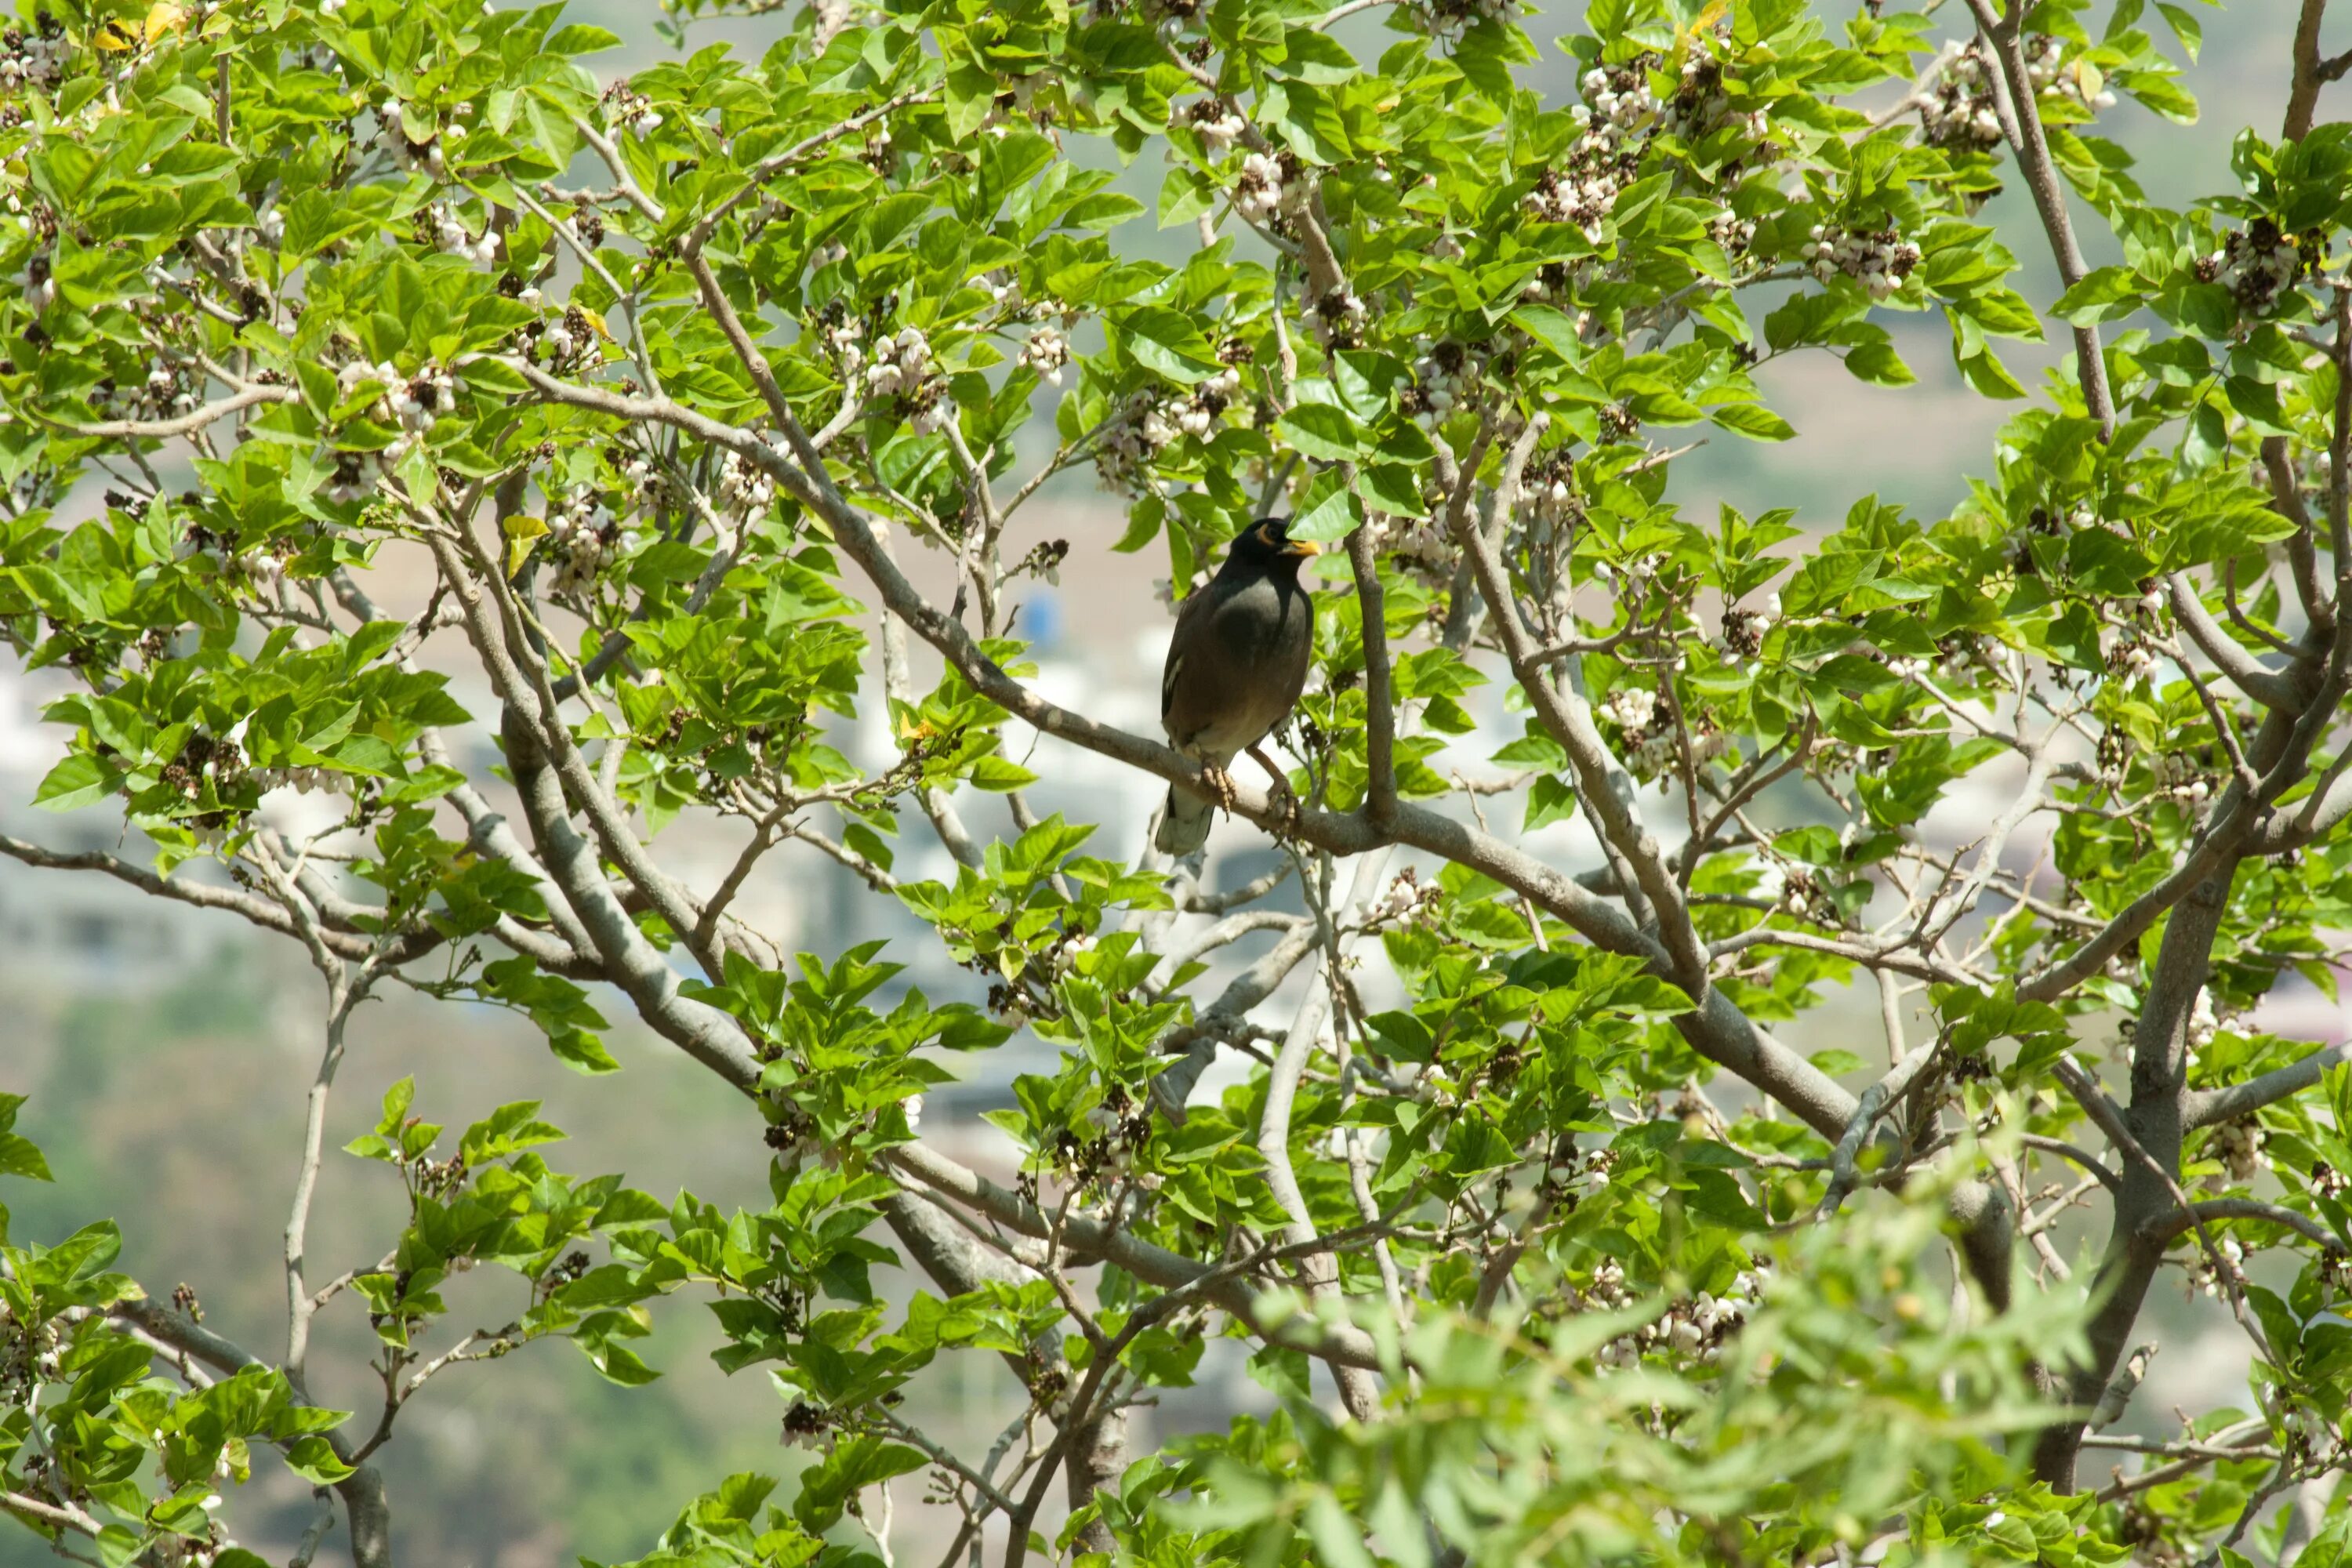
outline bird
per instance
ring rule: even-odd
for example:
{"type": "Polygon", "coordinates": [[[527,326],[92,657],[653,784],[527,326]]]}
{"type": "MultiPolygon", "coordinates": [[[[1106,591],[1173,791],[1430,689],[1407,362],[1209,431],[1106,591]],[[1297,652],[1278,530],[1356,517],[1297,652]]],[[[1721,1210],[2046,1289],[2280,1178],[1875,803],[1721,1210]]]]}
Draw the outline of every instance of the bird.
{"type": "Polygon", "coordinates": [[[1171,746],[1201,763],[1212,799],[1171,784],[1154,840],[1157,850],[1178,859],[1200,850],[1206,841],[1215,806],[1233,805],[1233,784],[1226,771],[1235,756],[1247,751],[1286,792],[1287,776],[1260,751],[1261,742],[1287,719],[1304,689],[1314,643],[1312,595],[1297,581],[1300,565],[1321,552],[1316,542],[1290,538],[1287,520],[1261,517],[1235,537],[1216,576],[1184,602],[1172,634],[1162,678],[1162,724],[1171,746]]]}

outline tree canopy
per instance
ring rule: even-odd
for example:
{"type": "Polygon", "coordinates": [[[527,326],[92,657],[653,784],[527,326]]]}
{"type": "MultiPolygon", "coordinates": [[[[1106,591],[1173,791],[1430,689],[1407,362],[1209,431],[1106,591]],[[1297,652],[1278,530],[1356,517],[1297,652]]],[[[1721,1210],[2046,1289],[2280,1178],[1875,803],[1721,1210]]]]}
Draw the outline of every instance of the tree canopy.
{"type": "MultiPolygon", "coordinates": [[[[2352,879],[2352,127],[2319,123],[2324,0],[2304,0],[2281,127],[2235,131],[2231,189],[2168,210],[2099,121],[2126,98],[2186,127],[2200,12],[2120,0],[1812,9],[1800,0],[1591,0],[1559,95],[1511,0],[818,0],[758,59],[696,41],[697,24],[775,0],[668,0],[674,58],[604,82],[604,29],[475,0],[25,0],[0,47],[0,626],[64,741],[37,803],[133,829],[112,852],[0,837],[0,852],[240,918],[308,954],[324,999],[284,1251],[286,1342],[239,1346],[142,1285],[108,1223],[48,1244],[0,1236],[0,1511],[83,1561],[252,1566],[235,1523],[257,1447],[296,1468],[361,1568],[390,1563],[400,1508],[371,1458],[441,1380],[552,1338],[632,1385],[653,1314],[708,1305],[728,1368],[773,1375],[792,1475],[712,1477],[645,1564],[888,1563],[891,1481],[947,1512],[957,1561],[1275,1564],[2272,1562],[2307,1538],[2352,1445],[2352,1077],[2341,1042],[2283,1037],[2266,1002],[2334,987],[2352,879]],[[1075,553],[1123,552],[1139,616],[1160,572],[1185,595],[1251,517],[1331,544],[1286,796],[1243,774],[1233,816],[1283,847],[1279,870],[1235,889],[1139,847],[1139,827],[1037,816],[1028,792],[1068,747],[1192,788],[1197,763],[1043,694],[1016,607],[1075,553]],[[740,1092],[742,1158],[772,1167],[770,1205],[740,1212],[572,1171],[531,1102],[453,1131],[408,1079],[342,1154],[324,1136],[356,1008],[394,986],[527,1015],[566,1068],[609,1072],[611,1017],[635,1019],[740,1092]],[[1874,400],[1914,380],[1889,321],[1938,315],[1968,386],[2016,410],[1941,518],[1860,497],[1833,522],[1760,497],[1688,517],[1668,491],[1692,436],[1785,439],[1758,371],[1827,354],[1874,400]],[[730,911],[740,890],[819,857],[848,868],[973,975],[956,997],[925,997],[880,945],[796,954],[730,911]],[[2254,1350],[2245,1408],[2138,1411],[2150,1296],[2185,1279],[2254,1350]],[[994,1181],[927,1142],[919,1097],[1024,1032],[1055,1052],[992,1119],[1014,1152],[994,1181]],[[305,1256],[320,1163],[376,1161],[409,1214],[375,1262],[305,1256]],[[1012,1381],[1024,1416],[987,1453],[939,1443],[908,1390],[951,1358],[1012,1381]],[[1129,1415],[1237,1341],[1272,1412],[1150,1443],[1129,1415]],[[383,1406],[346,1415],[311,1401],[310,1327],[329,1312],[373,1326],[383,1406]],[[1119,521],[1091,539],[1042,537],[1033,499],[1090,470],[1119,521]],[[439,1292],[475,1267],[517,1275],[512,1321],[464,1331],[439,1292]],[[733,830],[732,870],[698,883],[666,853],[682,816],[733,830]],[[2063,370],[2030,388],[2001,343],[2071,342],[2063,370]],[[844,736],[886,712],[896,758],[861,768],[844,736]],[[952,881],[906,874],[910,836],[946,846],[952,881]],[[1860,991],[1881,1025],[1858,1036],[1816,1011],[1860,991]],[[2063,292],[2030,298],[2018,255],[2047,254],[2063,292]],[[299,829],[279,805],[325,791],[336,820],[299,829]]],[[[0,1096],[0,1176],[44,1167],[0,1096]]],[[[2304,1561],[2352,1549],[2340,1516],[2304,1561]]]]}

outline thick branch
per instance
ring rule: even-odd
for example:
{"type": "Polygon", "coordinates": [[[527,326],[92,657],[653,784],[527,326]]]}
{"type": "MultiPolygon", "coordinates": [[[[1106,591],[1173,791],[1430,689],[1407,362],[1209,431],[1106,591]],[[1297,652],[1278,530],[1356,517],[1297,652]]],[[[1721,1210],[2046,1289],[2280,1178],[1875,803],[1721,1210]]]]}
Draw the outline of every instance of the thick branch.
{"type": "Polygon", "coordinates": [[[2313,1087],[2328,1069],[2352,1063],[2352,1039],[2319,1047],[2294,1063],[2242,1082],[2217,1089],[2195,1091],[2187,1096],[2183,1110],[2184,1130],[2192,1131],[2238,1119],[2313,1087]]]}
{"type": "MultiPolygon", "coordinates": [[[[1673,979],[1696,999],[1707,990],[1707,959],[1689,916],[1680,887],[1656,838],[1641,820],[1635,806],[1612,786],[1612,762],[1583,697],[1561,690],[1536,658],[1538,651],[1518,616],[1507,573],[1490,541],[1478,528],[1456,515],[1454,537],[1471,559],[1490,617],[1514,673],[1549,731],[1569,754],[1584,803],[1592,810],[1604,837],[1632,871],[1658,921],[1673,979]]],[[[1520,445],[1530,447],[1536,425],[1531,424],[1520,445]]]]}
{"type": "Polygon", "coordinates": [[[2253,1200],[2224,1198],[2203,1201],[2155,1216],[2141,1226],[2139,1235],[2147,1245],[2162,1247],[2204,1224],[2232,1220],[2263,1222],[2292,1229],[2326,1250],[2352,1250],[2352,1240],[2336,1234],[2312,1218],[2283,1206],[2253,1200]]]}
{"type": "MultiPolygon", "coordinates": [[[[2023,5],[2013,0],[2006,16],[1996,15],[1991,0],[1969,0],[1982,37],[1999,68],[1994,77],[1995,100],[2003,132],[2021,163],[2064,285],[2070,288],[2083,279],[2088,269],[2074,236],[2061,176],[2051,155],[2036,104],[2036,91],[2022,47],[2023,5]]],[[[2089,414],[2105,438],[2112,436],[2116,419],[2099,333],[2095,324],[2074,327],[2078,375],[2089,414]]]]}

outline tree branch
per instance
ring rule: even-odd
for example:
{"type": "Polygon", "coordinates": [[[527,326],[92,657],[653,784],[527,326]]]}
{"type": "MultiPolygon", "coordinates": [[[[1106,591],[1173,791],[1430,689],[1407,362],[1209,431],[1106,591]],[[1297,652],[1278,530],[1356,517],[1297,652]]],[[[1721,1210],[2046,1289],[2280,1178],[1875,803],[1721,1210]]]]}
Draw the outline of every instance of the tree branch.
{"type": "MultiPolygon", "coordinates": [[[[2020,161],[2064,286],[2071,288],[2087,275],[2087,268],[2075,237],[2066,205],[2064,187],[2049,151],[2021,40],[2024,5],[2012,3],[2005,15],[1997,15],[1991,0],[1968,0],[1985,44],[1998,64],[1994,79],[1996,106],[2004,135],[2020,161]]],[[[2116,414],[2099,333],[2095,325],[2073,326],[2078,363],[2078,376],[2089,415],[2105,440],[2114,435],[2116,414]]]]}
{"type": "MultiPolygon", "coordinates": [[[[354,1451],[344,1434],[333,1429],[321,1434],[339,1460],[355,1468],[332,1489],[341,1498],[349,1523],[353,1568],[392,1568],[391,1510],[381,1474],[371,1463],[354,1463],[354,1451]]],[[[143,1298],[114,1303],[109,1312],[149,1337],[232,1376],[246,1367],[266,1364],[241,1347],[178,1313],[143,1298]]]]}

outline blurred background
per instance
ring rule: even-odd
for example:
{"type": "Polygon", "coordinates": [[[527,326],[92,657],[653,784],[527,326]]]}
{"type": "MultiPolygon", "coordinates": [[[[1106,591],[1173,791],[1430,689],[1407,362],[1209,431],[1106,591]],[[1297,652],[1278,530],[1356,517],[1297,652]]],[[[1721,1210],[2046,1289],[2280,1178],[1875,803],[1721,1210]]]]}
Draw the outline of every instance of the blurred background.
{"type": "MultiPolygon", "coordinates": [[[[278,1252],[323,1005],[317,978],[294,946],[90,875],[37,871],[0,859],[0,986],[12,1017],[0,1041],[0,1090],[31,1095],[18,1129],[45,1148],[58,1181],[5,1192],[19,1239],[48,1241],[100,1216],[121,1222],[126,1268],[159,1296],[185,1282],[216,1328],[269,1357],[284,1343],[278,1252]]],[[[707,1358],[716,1337],[700,1306],[680,1300],[662,1309],[647,1358],[665,1375],[643,1390],[613,1388],[566,1344],[538,1344],[496,1367],[454,1368],[408,1409],[383,1461],[404,1560],[461,1568],[522,1568],[642,1554],[688,1497],[734,1469],[789,1472],[799,1456],[778,1445],[782,1404],[760,1371],[727,1378],[707,1358]]],[[[572,1139],[548,1158],[577,1174],[615,1172],[665,1200],[681,1188],[724,1207],[765,1204],[767,1152],[729,1090],[604,1005],[622,1075],[591,1079],[562,1069],[530,1027],[491,1010],[390,994],[362,1013],[333,1104],[331,1147],[371,1127],[385,1086],[413,1073],[418,1114],[457,1129],[503,1102],[535,1098],[572,1139]]],[[[1788,505],[1820,527],[1869,492],[1933,517],[1987,470],[2005,409],[1966,390],[1950,366],[1947,329],[1932,316],[1891,319],[1919,383],[1896,392],[1864,386],[1825,356],[1768,368],[1759,378],[1800,437],[1774,447],[1719,434],[1675,468],[1674,494],[1693,520],[1788,505]]],[[[1023,516],[1009,554],[1056,536],[1073,542],[1058,589],[1032,588],[1020,616],[1051,697],[1120,726],[1151,733],[1169,617],[1153,589],[1169,567],[1157,545],[1134,557],[1107,551],[1126,526],[1118,504],[1079,476],[1049,489],[1023,516]]],[[[2169,205],[2230,188],[2230,138],[2246,124],[2276,134],[2294,6],[2251,0],[2226,12],[2200,7],[2207,48],[2186,79],[2205,110],[2201,127],[2173,127],[2125,102],[2101,127],[2137,152],[2151,199],[2169,205]]],[[[878,936],[933,999],[977,996],[911,917],[811,850],[772,856],[737,910],[791,949],[826,953],[878,936]]],[[[102,810],[55,816],[26,805],[61,743],[38,720],[51,679],[0,665],[0,830],[62,850],[128,848],[102,810]]],[[[1160,788],[1084,752],[1052,746],[1024,759],[1042,774],[1035,808],[1100,824],[1093,853],[1137,854],[1160,788]]],[[[405,1215],[398,1184],[385,1168],[330,1153],[313,1218],[311,1255],[327,1274],[381,1257],[405,1215]]],[[[2135,1413],[2142,1418],[2243,1386],[2242,1336],[2168,1287],[2152,1304],[2156,1329],[2220,1322],[2210,1334],[2170,1332],[2135,1413]]],[[[986,1076],[931,1098],[923,1128],[958,1156],[1003,1171],[1007,1147],[978,1117],[1043,1050],[1025,1036],[985,1061],[986,1076]]],[[[987,1359],[962,1373],[938,1372],[919,1403],[935,1436],[977,1452],[1016,1407],[1009,1377],[987,1359]]],[[[349,1300],[326,1314],[312,1361],[316,1396],[341,1408],[373,1408],[372,1334],[349,1300]]],[[[307,1520],[307,1487],[267,1460],[231,1513],[245,1544],[282,1561],[307,1520]]],[[[1269,1402],[1230,1359],[1211,1359],[1198,1387],[1139,1415],[1138,1442],[1269,1402]]],[[[573,0],[570,17],[611,27],[625,44],[593,62],[607,80],[664,58],[646,0],[573,0]]],[[[740,831],[687,817],[666,830],[656,847],[690,882],[711,885],[733,858],[740,831]]],[[[2020,189],[1990,209],[2028,268],[2021,288],[2044,303],[2059,291],[2020,189]]],[[[504,1321],[526,1287],[485,1269],[454,1283],[454,1329],[504,1321]]],[[[1570,64],[1549,41],[1581,26],[1581,6],[1539,7],[1529,24],[1548,50],[1529,77],[1557,101],[1573,99],[1570,64]]],[[[1231,887],[1275,865],[1273,847],[1244,824],[1213,840],[1210,883],[1231,887]]],[[[1874,999],[1864,993],[1828,1008],[1808,1036],[1879,1057],[1874,999]]],[[[2283,998],[2269,1025],[2315,1040],[2342,1035],[2341,1011],[2309,994],[2283,998]]],[[[898,1483],[900,1558],[939,1551],[913,1476],[898,1483]]],[[[951,878],[950,864],[911,811],[898,874],[951,878]]],[[[754,56],[782,27],[754,21],[696,26],[692,47],[724,38],[754,56]]],[[[1471,772],[1517,726],[1496,707],[1454,755],[1471,772]]],[[[836,743],[876,766],[892,754],[880,714],[871,711],[836,743]]],[[[1147,216],[1116,237],[1129,251],[1174,255],[1192,231],[1155,232],[1147,216]]],[[[1938,816],[1957,840],[2000,794],[1996,778],[1938,816]]],[[[1558,863],[1586,866],[1591,846],[1563,826],[1531,841],[1558,863]]],[[[26,1533],[0,1531],[0,1568],[55,1561],[26,1533]]],[[[1012,834],[1001,797],[961,803],[976,833],[1012,834]]],[[[2001,345],[2028,384],[2057,362],[2051,346],[2001,345]]],[[[488,691],[455,659],[456,695],[478,715],[492,711],[488,691]]],[[[1162,172],[1148,158],[1121,177],[1149,207],[1162,172]]],[[[1348,24],[1361,58],[1381,47],[1376,16],[1348,24]]],[[[478,728],[468,737],[477,770],[494,755],[478,728]]],[[[1050,418],[1041,417],[1029,461],[1050,450],[1050,418]]],[[[2092,264],[2112,259],[2091,224],[2092,264]]]]}

